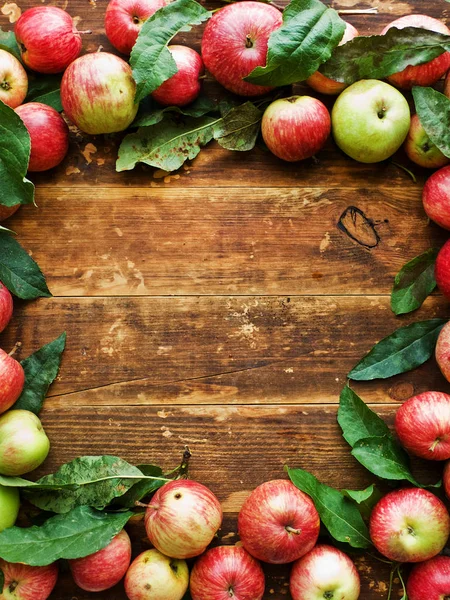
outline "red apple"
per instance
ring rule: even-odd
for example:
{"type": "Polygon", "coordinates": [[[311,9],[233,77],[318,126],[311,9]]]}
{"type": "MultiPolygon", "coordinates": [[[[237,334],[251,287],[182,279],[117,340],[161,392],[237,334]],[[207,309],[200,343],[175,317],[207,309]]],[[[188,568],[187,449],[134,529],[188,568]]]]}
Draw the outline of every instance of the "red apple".
{"type": "Polygon", "coordinates": [[[17,58],[5,50],[0,49],[0,100],[12,108],[19,106],[24,100],[27,94],[28,88],[28,77],[23,67],[17,58]]]}
{"type": "Polygon", "coordinates": [[[450,159],[445,156],[429,138],[422,125],[417,114],[411,116],[411,123],[409,132],[404,144],[404,149],[410,160],[422,167],[429,168],[439,168],[449,163],[450,159]]]}
{"type": "Polygon", "coordinates": [[[0,205],[0,222],[1,222],[7,219],[11,216],[20,208],[20,204],[16,204],[16,205],[10,207],[8,206],[0,205]]]}
{"type": "Polygon", "coordinates": [[[174,59],[178,69],[178,72],[165,82],[152,93],[152,97],[160,104],[166,106],[184,106],[194,101],[198,97],[201,88],[199,77],[203,74],[204,68],[201,56],[194,50],[188,47],[179,45],[173,45],[168,47],[174,59]]]}
{"type": "Polygon", "coordinates": [[[85,591],[94,592],[104,591],[116,585],[125,575],[130,565],[131,557],[131,542],[129,537],[124,529],[116,535],[106,547],[95,553],[82,558],[69,560],[69,564],[73,579],[78,586],[85,591]]]}
{"type": "Polygon", "coordinates": [[[189,571],[185,561],[167,557],[154,548],[140,554],[133,562],[127,571],[124,583],[127,597],[131,600],[181,600],[187,590],[189,583],[189,571]]]}
{"type": "Polygon", "coordinates": [[[447,600],[450,596],[450,557],[444,556],[438,556],[413,568],[407,582],[407,596],[409,600],[447,600]]]}
{"type": "Polygon", "coordinates": [[[443,502],[429,491],[418,488],[404,488],[389,493],[380,500],[373,509],[370,520],[370,534],[373,542],[378,551],[392,561],[401,562],[421,562],[429,559],[440,553],[444,547],[450,534],[450,516],[443,502]]]}
{"type": "Polygon", "coordinates": [[[256,67],[265,65],[270,34],[282,24],[281,12],[276,8],[263,2],[247,1],[241,1],[227,6],[216,12],[208,22],[203,35],[201,48],[202,56],[205,66],[215,79],[227,89],[242,96],[257,96],[268,92],[273,88],[248,83],[242,80],[256,67]]]}
{"type": "Polygon", "coordinates": [[[436,360],[442,373],[447,380],[450,381],[450,322],[448,322],[442,329],[440,333],[436,344],[435,353],[436,360]]]}
{"type": "Polygon", "coordinates": [[[264,113],[262,121],[262,136],[269,150],[278,157],[289,162],[299,161],[314,155],[323,147],[331,131],[331,121],[329,111],[322,102],[309,96],[291,96],[293,97],[279,99],[269,105],[264,113]]]}
{"type": "Polygon", "coordinates": [[[196,556],[202,553],[213,539],[222,522],[222,511],[220,503],[214,494],[206,486],[191,480],[176,480],[166,484],[156,492],[147,508],[145,516],[145,526],[148,537],[151,542],[161,553],[174,558],[184,559],[196,556]]]}
{"type": "Polygon", "coordinates": [[[197,560],[191,573],[190,584],[190,591],[192,600],[228,600],[232,598],[236,600],[261,600],[263,596],[265,587],[265,577],[260,564],[243,548],[235,546],[220,546],[209,550],[197,560]]]}
{"type": "MultiPolygon", "coordinates": [[[[402,89],[408,90],[415,86],[432,86],[446,74],[450,67],[450,53],[446,52],[424,64],[415,66],[409,65],[402,71],[388,77],[389,82],[402,89]]],[[[398,29],[409,27],[421,28],[448,35],[450,35],[450,31],[443,22],[426,15],[418,14],[407,15],[395,20],[385,27],[381,33],[382,36],[390,29],[394,27],[398,29]]]]}
{"type": "Polygon", "coordinates": [[[68,13],[61,9],[53,6],[36,6],[25,11],[15,24],[15,35],[21,51],[22,59],[26,66],[37,72],[49,74],[62,72],[80,54],[82,43],[80,34],[77,30],[72,18],[68,13]]]}
{"type": "Polygon", "coordinates": [[[445,229],[450,229],[450,165],[438,170],[429,177],[425,184],[422,195],[422,198],[425,211],[429,218],[445,229]]]}
{"type": "Polygon", "coordinates": [[[13,313],[13,300],[11,294],[7,288],[0,281],[0,332],[2,332],[8,325],[13,313]]]}
{"type": "Polygon", "coordinates": [[[435,276],[437,284],[441,292],[450,300],[450,239],[444,245],[439,252],[436,260],[435,269],[435,276]]]}
{"type": "Polygon", "coordinates": [[[47,566],[31,566],[19,563],[9,563],[0,558],[0,569],[3,573],[4,577],[3,593],[0,594],[0,600],[47,600],[56,584],[58,576],[58,569],[56,563],[51,564],[47,566]]]}
{"type": "Polygon", "coordinates": [[[1,349],[0,350],[0,414],[8,410],[16,401],[19,397],[22,391],[24,385],[25,377],[23,369],[20,363],[11,356],[1,349]]]}
{"type": "Polygon", "coordinates": [[[69,144],[69,130],[67,125],[59,113],[53,108],[47,105],[36,102],[31,102],[22,105],[16,108],[16,112],[20,117],[24,123],[30,135],[31,145],[31,150],[28,171],[32,172],[45,171],[58,165],[64,158],[68,152],[69,144]]]}
{"type": "Polygon", "coordinates": [[[446,496],[450,499],[450,460],[445,463],[443,474],[443,483],[446,496]]]}
{"type": "Polygon", "coordinates": [[[166,5],[166,0],[111,0],[106,8],[105,19],[105,26],[106,34],[110,42],[116,49],[125,54],[130,54],[135,43],[143,23],[159,9],[166,5]]]}
{"type": "Polygon", "coordinates": [[[320,528],[320,518],[311,498],[294,486],[289,480],[273,480],[262,484],[256,488],[246,500],[238,516],[238,531],[244,548],[253,556],[268,563],[279,564],[292,562],[309,552],[316,544],[320,528]]]}
{"type": "Polygon", "coordinates": [[[360,592],[360,578],[355,566],[351,559],[341,551],[328,545],[318,545],[307,554],[295,562],[292,568],[290,578],[290,591],[293,600],[322,600],[326,598],[344,600],[358,600],[360,592]]]}

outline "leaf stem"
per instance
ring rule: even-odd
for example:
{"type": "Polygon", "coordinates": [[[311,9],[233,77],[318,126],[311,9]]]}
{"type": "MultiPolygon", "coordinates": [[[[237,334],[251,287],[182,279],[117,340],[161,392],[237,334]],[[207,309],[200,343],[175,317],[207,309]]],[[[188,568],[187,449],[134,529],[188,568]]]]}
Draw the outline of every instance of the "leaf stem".
{"type": "Polygon", "coordinates": [[[376,7],[371,7],[373,8],[363,9],[336,9],[336,11],[339,14],[351,15],[356,14],[378,14],[378,8],[376,7]]]}
{"type": "Polygon", "coordinates": [[[417,179],[414,173],[406,167],[394,161],[391,161],[393,165],[394,165],[406,172],[411,178],[415,184],[416,182],[417,184],[417,179]]]}
{"type": "Polygon", "coordinates": [[[395,572],[397,569],[397,564],[393,564],[392,568],[391,569],[389,583],[389,588],[387,600],[391,600],[392,591],[393,585],[393,581],[395,572]]]}

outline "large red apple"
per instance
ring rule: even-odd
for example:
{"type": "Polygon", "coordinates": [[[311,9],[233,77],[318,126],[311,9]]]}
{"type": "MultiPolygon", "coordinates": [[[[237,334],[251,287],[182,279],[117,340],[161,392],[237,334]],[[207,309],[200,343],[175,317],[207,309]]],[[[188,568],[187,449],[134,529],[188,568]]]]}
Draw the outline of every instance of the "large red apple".
{"type": "Polygon", "coordinates": [[[320,528],[320,518],[311,498],[294,486],[289,480],[273,480],[262,484],[256,488],[246,500],[238,516],[238,532],[244,547],[251,555],[265,562],[276,564],[289,563],[299,558],[311,550],[317,541],[320,528]]]}
{"type": "MultiPolygon", "coordinates": [[[[409,65],[402,71],[392,75],[387,78],[391,83],[402,89],[408,90],[415,86],[432,86],[447,73],[450,67],[450,52],[446,52],[424,64],[415,66],[409,65]]],[[[390,29],[394,27],[398,29],[409,27],[421,28],[448,35],[450,35],[450,31],[442,21],[433,18],[426,15],[418,14],[407,15],[395,20],[385,27],[381,33],[382,36],[390,29]]]]}
{"type": "Polygon", "coordinates": [[[24,123],[30,135],[31,145],[31,150],[28,171],[32,172],[45,171],[58,165],[64,158],[68,152],[69,144],[69,130],[67,124],[58,112],[53,108],[47,105],[36,102],[31,102],[22,105],[16,108],[16,112],[20,117],[24,123]]]}
{"type": "Polygon", "coordinates": [[[142,553],[133,561],[126,574],[124,584],[126,594],[129,600],[182,600],[189,584],[189,571],[185,561],[168,557],[162,554],[155,548],[142,553]]]}
{"type": "Polygon", "coordinates": [[[8,206],[0,205],[0,222],[1,222],[7,219],[11,216],[20,208],[20,204],[16,204],[16,205],[10,207],[8,206]]]}
{"type": "Polygon", "coordinates": [[[77,58],[80,53],[82,44],[80,33],[78,32],[71,16],[63,10],[54,6],[36,6],[25,11],[16,22],[15,29],[15,35],[21,51],[22,59],[26,66],[35,71],[48,74],[62,72],[73,61],[77,58]]]}
{"type": "Polygon", "coordinates": [[[159,9],[166,5],[166,0],[111,0],[106,8],[105,19],[105,28],[106,34],[110,42],[116,49],[125,54],[130,54],[135,43],[143,23],[159,9]]]}
{"type": "Polygon", "coordinates": [[[422,195],[423,205],[428,217],[442,227],[450,230],[450,166],[446,166],[438,170],[429,177],[424,186],[422,195]]]}
{"type": "Polygon", "coordinates": [[[389,493],[380,500],[373,509],[370,520],[370,534],[373,542],[378,551],[392,561],[401,562],[421,562],[429,559],[440,553],[445,546],[450,533],[450,516],[443,502],[429,491],[418,488],[404,488],[389,493]]]}
{"type": "Polygon", "coordinates": [[[407,590],[408,600],[447,600],[450,596],[450,557],[446,556],[436,556],[435,558],[415,566],[411,572],[407,582],[407,590]]]}
{"type": "Polygon", "coordinates": [[[175,61],[178,72],[165,82],[152,93],[152,97],[160,104],[166,106],[184,106],[192,102],[198,97],[201,87],[199,77],[203,74],[204,68],[201,56],[194,50],[186,46],[177,45],[173,45],[168,47],[175,61]]]}
{"type": "Polygon", "coordinates": [[[448,322],[442,329],[438,337],[435,350],[435,354],[436,360],[442,373],[447,380],[450,381],[450,322],[448,322]]]}
{"type": "Polygon", "coordinates": [[[439,252],[436,260],[435,269],[435,278],[438,286],[441,292],[450,300],[450,239],[444,245],[439,252]]]}
{"type": "Polygon", "coordinates": [[[282,24],[281,12],[276,8],[263,2],[247,1],[241,1],[227,6],[217,11],[208,22],[203,35],[201,51],[205,66],[215,79],[227,89],[242,96],[255,96],[263,94],[274,88],[257,85],[243,81],[243,78],[250,74],[256,66],[265,66],[270,34],[282,24]]]}
{"type": "Polygon", "coordinates": [[[19,397],[22,391],[24,385],[25,377],[23,369],[20,363],[11,356],[1,349],[0,350],[0,414],[8,410],[16,401],[19,397]]]}
{"type": "Polygon", "coordinates": [[[107,590],[117,584],[125,575],[131,562],[131,542],[129,537],[124,529],[116,535],[106,547],[95,553],[82,558],[69,560],[69,564],[73,579],[78,586],[85,591],[96,592],[107,590]]]}
{"type": "Polygon", "coordinates": [[[4,579],[3,591],[0,595],[0,600],[46,600],[50,595],[57,582],[58,574],[58,569],[56,563],[51,564],[47,566],[31,566],[19,563],[9,563],[0,558],[0,569],[3,573],[4,579]]]}
{"type": "Polygon", "coordinates": [[[0,100],[12,108],[19,106],[24,100],[27,94],[28,88],[28,77],[23,67],[17,58],[5,50],[0,49],[0,100]]]}
{"type": "Polygon", "coordinates": [[[11,294],[7,288],[0,281],[0,332],[2,332],[8,325],[13,313],[13,300],[11,294]]]}
{"type": "Polygon", "coordinates": [[[222,522],[222,511],[220,503],[216,497],[206,486],[191,480],[176,480],[166,484],[156,492],[147,508],[145,516],[145,526],[148,537],[152,543],[161,553],[174,558],[184,559],[196,556],[202,553],[213,539],[222,522]]]}
{"type": "Polygon", "coordinates": [[[409,132],[404,144],[405,151],[411,161],[425,168],[439,168],[449,163],[450,159],[446,157],[430,139],[422,125],[417,114],[411,116],[411,123],[409,132]]]}
{"type": "Polygon", "coordinates": [[[261,600],[263,596],[265,587],[265,577],[260,564],[243,548],[235,546],[220,546],[209,550],[197,560],[191,573],[190,584],[190,592],[193,600],[227,600],[231,599],[242,600],[261,600]]]}

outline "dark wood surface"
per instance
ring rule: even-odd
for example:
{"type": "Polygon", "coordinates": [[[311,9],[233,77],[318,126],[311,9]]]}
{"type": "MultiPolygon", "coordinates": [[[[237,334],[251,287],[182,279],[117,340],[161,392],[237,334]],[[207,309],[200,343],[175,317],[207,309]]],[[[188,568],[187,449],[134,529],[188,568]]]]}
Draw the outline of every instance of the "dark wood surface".
{"type": "MultiPolygon", "coordinates": [[[[373,166],[355,163],[338,151],[331,140],[317,159],[289,166],[259,148],[244,154],[227,152],[213,143],[175,175],[140,166],[130,173],[115,173],[114,164],[120,136],[88,137],[73,130],[69,156],[56,170],[36,176],[38,208],[26,207],[7,222],[44,271],[54,298],[29,303],[17,302],[13,323],[0,338],[0,345],[7,349],[20,339],[24,357],[65,330],[69,336],[60,374],[50,392],[41,418],[52,442],[51,454],[39,473],[54,471],[61,463],[83,454],[117,454],[134,463],[154,462],[170,468],[176,464],[186,443],[192,451],[191,476],[210,486],[224,504],[225,520],[218,541],[236,543],[236,517],[243,500],[253,488],[267,479],[283,477],[284,464],[308,469],[330,486],[356,489],[373,481],[351,456],[336,423],[336,404],[350,368],[379,340],[399,326],[416,320],[448,315],[448,303],[437,293],[415,314],[397,319],[389,309],[389,294],[395,274],[404,262],[432,246],[441,246],[448,234],[428,222],[421,204],[421,191],[427,172],[411,165],[401,151],[394,160],[413,169],[419,180],[415,183],[391,161],[373,166]]],[[[450,390],[433,360],[418,370],[386,381],[354,386],[390,424],[398,404],[415,393],[429,389],[450,390]]],[[[376,33],[396,17],[418,11],[446,20],[450,9],[445,0],[413,2],[344,0],[332,3],[334,8],[357,9],[377,6],[377,15],[346,17],[363,33],[376,33]]],[[[84,39],[84,51],[111,50],[102,26],[106,0],[70,0],[59,4],[94,34],[84,39]]],[[[367,556],[356,558],[362,579],[362,600],[386,599],[387,571],[382,564],[367,556]]],[[[63,572],[52,600],[125,599],[122,586],[99,595],[81,592],[63,572]]],[[[288,598],[288,568],[268,567],[266,598],[288,598]]],[[[130,524],[135,552],[148,546],[140,520],[130,524]]],[[[200,32],[180,35],[180,41],[199,48],[200,32]]],[[[439,473],[420,463],[415,467],[430,477],[439,473]]],[[[205,84],[212,95],[220,92],[208,78],[205,84]]],[[[7,17],[0,15],[0,27],[12,28],[7,17]]],[[[19,4],[22,11],[34,3],[19,4]]]]}

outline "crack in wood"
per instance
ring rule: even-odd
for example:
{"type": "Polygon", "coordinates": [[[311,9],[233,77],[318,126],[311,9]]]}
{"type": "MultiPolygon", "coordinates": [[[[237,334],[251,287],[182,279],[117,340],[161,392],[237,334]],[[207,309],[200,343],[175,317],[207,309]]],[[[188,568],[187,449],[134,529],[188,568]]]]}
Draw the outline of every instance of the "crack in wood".
{"type": "Polygon", "coordinates": [[[371,249],[377,247],[381,239],[376,229],[376,225],[373,220],[367,217],[362,210],[354,206],[349,206],[341,215],[338,222],[337,227],[351,239],[366,248],[371,249]]]}

